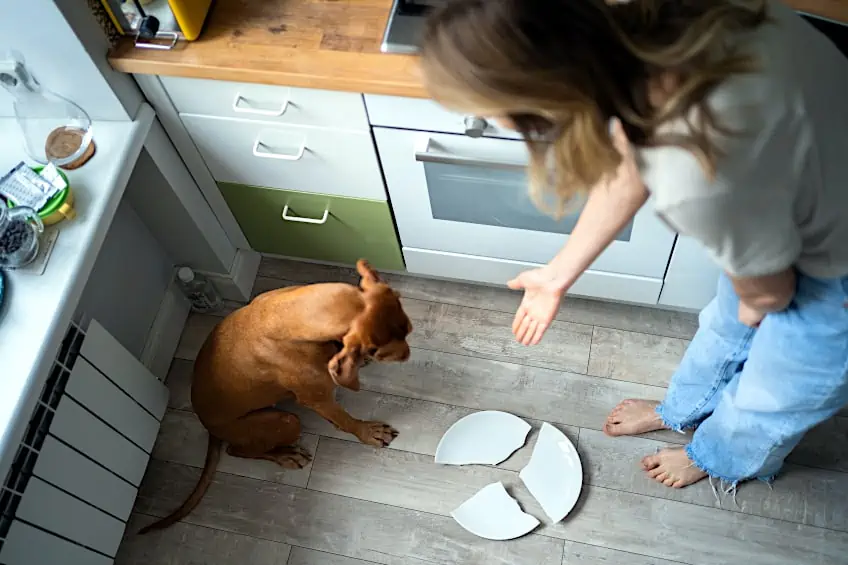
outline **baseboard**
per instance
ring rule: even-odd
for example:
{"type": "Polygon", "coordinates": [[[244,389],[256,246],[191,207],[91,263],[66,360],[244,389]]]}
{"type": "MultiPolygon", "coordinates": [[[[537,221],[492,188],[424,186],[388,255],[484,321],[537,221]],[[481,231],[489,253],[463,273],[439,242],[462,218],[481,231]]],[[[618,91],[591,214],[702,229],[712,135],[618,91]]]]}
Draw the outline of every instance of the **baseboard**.
{"type": "Polygon", "coordinates": [[[237,253],[230,272],[226,274],[201,272],[211,280],[220,294],[224,299],[243,303],[250,301],[252,291],[259,269],[261,256],[257,251],[243,249],[239,249],[237,253]]]}
{"type": "Polygon", "coordinates": [[[182,332],[191,310],[190,302],[183,294],[176,282],[172,281],[166,291],[148,335],[146,343],[139,360],[159,379],[164,381],[168,373],[173,358],[178,346],[182,332]]]}

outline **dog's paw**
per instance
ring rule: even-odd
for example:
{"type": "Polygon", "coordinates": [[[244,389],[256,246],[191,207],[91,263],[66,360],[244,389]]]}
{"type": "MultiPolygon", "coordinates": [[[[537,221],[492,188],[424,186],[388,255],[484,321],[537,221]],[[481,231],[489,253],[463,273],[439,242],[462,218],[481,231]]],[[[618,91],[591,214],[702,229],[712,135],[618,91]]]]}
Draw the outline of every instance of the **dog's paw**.
{"type": "Polygon", "coordinates": [[[290,448],[286,448],[285,452],[279,453],[274,455],[274,458],[281,467],[295,470],[304,468],[311,462],[312,458],[311,454],[304,449],[298,446],[295,446],[290,448]]]}
{"type": "Polygon", "coordinates": [[[399,432],[390,426],[380,422],[363,422],[362,431],[357,435],[362,443],[376,447],[386,447],[397,437],[399,432]]]}

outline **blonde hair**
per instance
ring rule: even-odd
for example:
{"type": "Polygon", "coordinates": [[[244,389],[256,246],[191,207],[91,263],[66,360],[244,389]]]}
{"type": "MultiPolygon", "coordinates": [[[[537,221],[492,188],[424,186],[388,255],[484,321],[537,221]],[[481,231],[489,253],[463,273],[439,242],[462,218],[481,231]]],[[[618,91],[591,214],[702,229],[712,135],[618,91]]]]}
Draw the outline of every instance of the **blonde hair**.
{"type": "Polygon", "coordinates": [[[617,169],[622,157],[614,147],[608,130],[611,117],[620,119],[630,141],[637,146],[678,145],[692,152],[711,176],[720,153],[713,141],[712,132],[734,133],[716,119],[706,101],[709,94],[729,76],[756,71],[756,60],[736,47],[738,34],[757,28],[768,20],[765,0],[655,0],[637,0],[609,5],[602,0],[451,0],[428,20],[423,40],[421,64],[430,95],[450,108],[511,119],[529,146],[531,195],[539,207],[549,208],[553,196],[555,215],[561,215],[574,196],[583,194],[617,169]],[[665,74],[675,77],[660,105],[652,103],[648,88],[665,74]],[[662,134],[659,126],[673,119],[685,119],[690,126],[686,134],[662,134]]]}

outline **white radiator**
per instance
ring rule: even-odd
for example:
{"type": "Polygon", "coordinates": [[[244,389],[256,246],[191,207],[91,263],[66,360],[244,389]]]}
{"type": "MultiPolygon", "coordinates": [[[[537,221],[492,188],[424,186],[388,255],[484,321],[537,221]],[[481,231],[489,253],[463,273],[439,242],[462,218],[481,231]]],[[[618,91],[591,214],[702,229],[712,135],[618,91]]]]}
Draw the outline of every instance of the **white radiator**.
{"type": "Polygon", "coordinates": [[[168,389],[93,319],[84,334],[76,325],[69,329],[0,493],[0,563],[5,565],[111,565],[120,543],[168,402],[168,389]]]}

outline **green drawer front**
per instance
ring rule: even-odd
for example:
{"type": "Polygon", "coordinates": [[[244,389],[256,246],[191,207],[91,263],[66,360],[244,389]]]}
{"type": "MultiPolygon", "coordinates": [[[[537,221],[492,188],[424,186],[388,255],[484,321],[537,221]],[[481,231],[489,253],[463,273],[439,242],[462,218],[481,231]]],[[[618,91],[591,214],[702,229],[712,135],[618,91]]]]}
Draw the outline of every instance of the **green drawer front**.
{"type": "Polygon", "coordinates": [[[220,190],[253,248],[260,252],[349,264],[353,264],[360,258],[366,258],[377,269],[404,270],[404,265],[389,206],[386,202],[224,183],[219,183],[220,190]],[[320,224],[296,222],[298,218],[320,221],[327,210],[327,220],[320,224]],[[289,219],[282,218],[287,205],[286,215],[289,219]]]}

